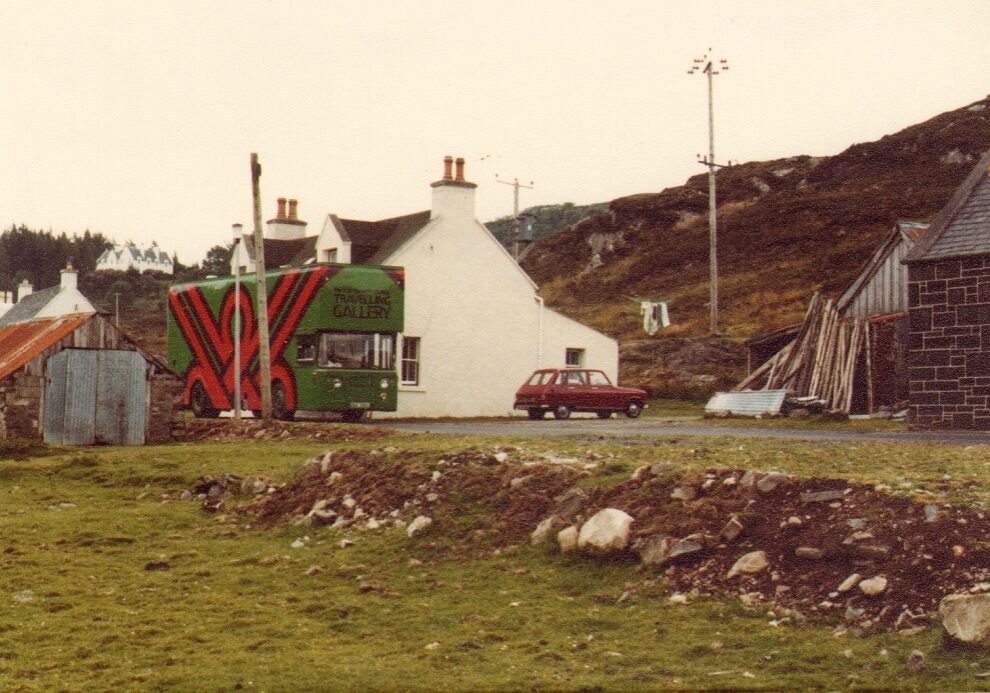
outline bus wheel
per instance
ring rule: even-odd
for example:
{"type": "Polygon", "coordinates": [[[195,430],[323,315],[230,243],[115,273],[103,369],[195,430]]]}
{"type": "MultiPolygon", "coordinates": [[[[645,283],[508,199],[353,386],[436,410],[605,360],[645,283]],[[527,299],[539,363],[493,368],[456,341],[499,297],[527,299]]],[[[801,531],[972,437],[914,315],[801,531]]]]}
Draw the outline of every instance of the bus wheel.
{"type": "Polygon", "coordinates": [[[343,423],[344,422],[349,423],[360,423],[365,417],[365,412],[362,410],[346,410],[341,413],[343,423]]]}
{"type": "Polygon", "coordinates": [[[286,421],[291,421],[294,419],[295,411],[288,408],[286,401],[286,396],[284,388],[280,383],[275,383],[272,388],[272,415],[274,419],[286,421]]]}
{"type": "Polygon", "coordinates": [[[193,415],[197,418],[217,418],[219,414],[218,410],[212,407],[204,388],[200,382],[196,382],[193,386],[190,396],[190,405],[193,415]]]}

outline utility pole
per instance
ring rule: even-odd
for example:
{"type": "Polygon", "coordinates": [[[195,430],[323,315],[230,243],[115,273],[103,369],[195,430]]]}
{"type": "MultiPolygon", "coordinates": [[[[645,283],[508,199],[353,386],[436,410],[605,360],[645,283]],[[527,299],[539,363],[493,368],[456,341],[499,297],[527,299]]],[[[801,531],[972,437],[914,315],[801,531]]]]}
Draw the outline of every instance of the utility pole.
{"type": "Polygon", "coordinates": [[[514,195],[512,245],[512,255],[514,259],[518,261],[519,257],[519,239],[520,235],[519,224],[519,188],[530,189],[534,189],[534,183],[532,180],[529,185],[521,184],[517,177],[511,182],[503,180],[499,180],[496,173],[496,182],[513,186],[514,190],[514,195]]]}
{"type": "Polygon", "coordinates": [[[718,335],[718,280],[716,247],[717,243],[717,225],[715,168],[730,165],[715,163],[714,142],[713,78],[722,71],[727,71],[729,67],[726,60],[720,59],[716,65],[714,59],[710,57],[713,49],[709,48],[707,53],[694,61],[687,74],[692,75],[699,71],[707,75],[708,87],[709,145],[709,153],[707,157],[699,157],[699,162],[707,166],[709,170],[709,225],[710,249],[710,335],[718,335]]]}
{"type": "Polygon", "coordinates": [[[234,380],[233,384],[234,400],[234,418],[239,421],[242,417],[241,404],[241,369],[240,336],[241,332],[240,319],[240,244],[243,234],[243,227],[240,223],[232,225],[233,239],[233,256],[235,269],[234,274],[235,281],[234,290],[235,303],[234,308],[233,343],[234,367],[234,380]]]}
{"type": "Polygon", "coordinates": [[[251,153],[251,168],[254,222],[254,239],[256,270],[257,314],[259,341],[259,382],[262,404],[262,420],[267,424],[271,422],[272,414],[271,367],[270,358],[270,346],[265,269],[264,244],[261,219],[260,183],[261,167],[256,153],[251,153]]]}
{"type": "Polygon", "coordinates": [[[119,302],[119,293],[115,293],[115,326],[119,327],[120,323],[119,302]]]}

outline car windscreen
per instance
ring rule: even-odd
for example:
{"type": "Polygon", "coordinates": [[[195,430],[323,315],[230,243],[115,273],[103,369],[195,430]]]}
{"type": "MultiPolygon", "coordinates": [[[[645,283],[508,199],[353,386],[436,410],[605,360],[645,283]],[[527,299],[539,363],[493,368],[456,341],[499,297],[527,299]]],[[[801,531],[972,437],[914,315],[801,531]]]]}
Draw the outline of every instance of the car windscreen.
{"type": "Polygon", "coordinates": [[[535,372],[527,382],[527,385],[545,385],[553,379],[554,373],[552,372],[535,372]]]}

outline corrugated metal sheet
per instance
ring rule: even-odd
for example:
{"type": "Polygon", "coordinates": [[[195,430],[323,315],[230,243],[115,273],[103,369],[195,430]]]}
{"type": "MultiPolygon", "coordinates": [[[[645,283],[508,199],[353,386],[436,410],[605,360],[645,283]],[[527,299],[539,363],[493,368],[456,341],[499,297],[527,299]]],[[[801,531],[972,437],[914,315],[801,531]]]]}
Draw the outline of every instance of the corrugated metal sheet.
{"type": "Polygon", "coordinates": [[[95,353],[99,354],[98,380],[95,413],[95,438],[97,442],[128,445],[139,445],[144,443],[145,415],[147,408],[147,363],[139,353],[128,351],[100,351],[95,353]]]}
{"type": "Polygon", "coordinates": [[[147,363],[140,353],[130,351],[67,349],[52,356],[47,363],[48,378],[45,395],[44,440],[48,444],[71,445],[110,444],[139,445],[144,443],[148,392],[147,363]]]}
{"type": "Polygon", "coordinates": [[[718,392],[710,399],[705,408],[705,413],[727,413],[738,415],[754,416],[779,413],[786,397],[787,390],[763,390],[759,391],[729,392],[718,392]]]}
{"type": "Polygon", "coordinates": [[[0,378],[6,377],[19,369],[29,361],[46,349],[65,337],[84,323],[91,315],[83,314],[36,320],[7,326],[0,329],[0,378]]]}

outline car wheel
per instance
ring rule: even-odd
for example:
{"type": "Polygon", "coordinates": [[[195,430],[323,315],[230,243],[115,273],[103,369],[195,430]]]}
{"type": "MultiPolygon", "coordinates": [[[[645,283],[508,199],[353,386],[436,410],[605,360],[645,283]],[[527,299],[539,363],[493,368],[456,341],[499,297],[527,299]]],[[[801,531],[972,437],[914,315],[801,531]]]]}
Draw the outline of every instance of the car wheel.
{"type": "Polygon", "coordinates": [[[365,412],[362,410],[345,410],[341,415],[343,423],[357,423],[362,421],[365,416],[365,412]]]}
{"type": "Polygon", "coordinates": [[[640,402],[634,401],[630,401],[627,405],[625,409],[625,413],[628,418],[636,418],[640,415],[642,411],[642,406],[640,402]]]}
{"type": "Polygon", "coordinates": [[[542,409],[532,408],[527,410],[528,415],[529,419],[534,420],[541,420],[545,417],[546,411],[542,409]]]}
{"type": "Polygon", "coordinates": [[[612,416],[612,412],[608,411],[598,411],[597,414],[598,418],[603,419],[608,419],[612,416]]]}
{"type": "Polygon", "coordinates": [[[284,386],[280,383],[275,383],[272,388],[272,417],[278,420],[291,421],[294,419],[295,411],[288,408],[284,386]]]}
{"type": "Polygon", "coordinates": [[[561,404],[555,407],[553,413],[555,418],[559,420],[563,420],[568,419],[571,413],[570,408],[566,405],[561,404]]]}
{"type": "Polygon", "coordinates": [[[195,417],[209,419],[218,417],[219,413],[217,409],[213,408],[201,382],[196,382],[193,386],[190,396],[190,407],[195,417]]]}

